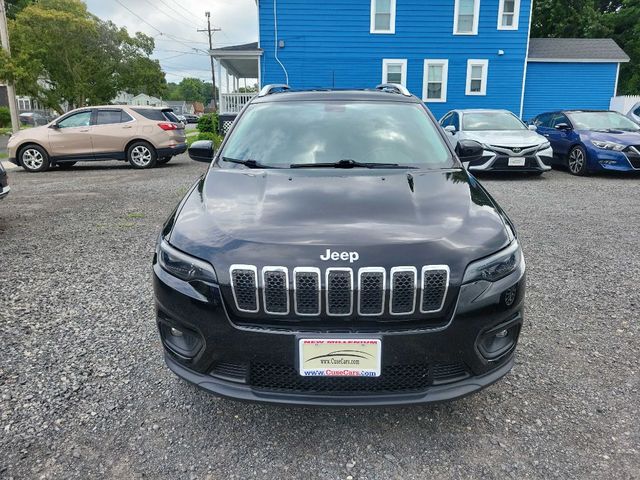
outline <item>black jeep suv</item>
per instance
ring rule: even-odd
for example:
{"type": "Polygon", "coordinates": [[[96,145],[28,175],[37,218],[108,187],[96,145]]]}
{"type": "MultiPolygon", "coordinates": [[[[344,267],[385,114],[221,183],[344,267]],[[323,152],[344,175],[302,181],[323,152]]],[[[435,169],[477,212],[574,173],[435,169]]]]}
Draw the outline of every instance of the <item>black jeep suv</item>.
{"type": "Polygon", "coordinates": [[[398,85],[381,85],[374,90],[296,92],[283,85],[265,87],[238,116],[219,151],[214,153],[210,143],[195,143],[190,152],[193,159],[213,161],[207,173],[197,181],[167,221],[161,233],[153,263],[157,321],[168,367],[177,375],[212,393],[241,399],[293,404],[356,405],[408,404],[447,400],[470,394],[498,380],[510,371],[522,323],[525,286],[525,264],[512,222],[461,162],[482,155],[482,145],[464,140],[455,152],[425,104],[398,85]]]}

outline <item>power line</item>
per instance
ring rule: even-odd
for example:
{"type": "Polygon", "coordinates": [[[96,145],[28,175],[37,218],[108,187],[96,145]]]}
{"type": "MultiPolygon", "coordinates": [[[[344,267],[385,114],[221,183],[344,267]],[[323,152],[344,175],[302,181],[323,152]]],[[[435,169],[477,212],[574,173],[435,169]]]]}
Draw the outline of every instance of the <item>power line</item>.
{"type": "Polygon", "coordinates": [[[175,18],[175,15],[168,13],[161,9],[160,9],[158,5],[154,5],[150,0],[145,0],[148,4],[159,12],[165,15],[173,21],[189,27],[193,29],[193,26],[192,21],[186,22],[177,18],[175,18]]]}
{"type": "MultiPolygon", "coordinates": [[[[192,22],[193,22],[193,18],[189,18],[181,13],[177,10],[172,7],[163,0],[157,0],[161,3],[174,12],[186,19],[187,21],[192,22]]],[[[188,13],[192,13],[185,9],[183,10],[187,12],[188,13]]],[[[194,18],[196,16],[192,14],[194,18]]]]}

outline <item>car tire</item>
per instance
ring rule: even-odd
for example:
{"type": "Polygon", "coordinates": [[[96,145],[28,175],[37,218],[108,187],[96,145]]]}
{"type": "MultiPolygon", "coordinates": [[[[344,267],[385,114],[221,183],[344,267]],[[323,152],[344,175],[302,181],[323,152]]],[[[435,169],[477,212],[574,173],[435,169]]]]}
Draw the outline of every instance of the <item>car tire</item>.
{"type": "Polygon", "coordinates": [[[587,155],[586,151],[583,147],[578,145],[571,149],[568,156],[567,160],[567,164],[569,171],[572,175],[580,176],[584,176],[588,175],[587,164],[587,155]]]}
{"type": "Polygon", "coordinates": [[[147,142],[143,141],[137,141],[130,145],[127,150],[127,160],[133,168],[140,169],[146,169],[155,167],[157,162],[157,153],[154,147],[147,142]]]}
{"type": "Polygon", "coordinates": [[[168,163],[172,158],[171,156],[167,156],[167,157],[158,158],[157,163],[158,165],[162,165],[168,163]]]}
{"type": "Polygon", "coordinates": [[[74,166],[77,162],[73,161],[74,162],[66,162],[58,163],[57,165],[59,169],[65,170],[69,169],[74,166]]]}
{"type": "Polygon", "coordinates": [[[32,173],[41,172],[48,170],[50,166],[50,161],[47,153],[41,146],[34,144],[30,144],[21,148],[18,157],[20,165],[27,171],[32,173]]]}

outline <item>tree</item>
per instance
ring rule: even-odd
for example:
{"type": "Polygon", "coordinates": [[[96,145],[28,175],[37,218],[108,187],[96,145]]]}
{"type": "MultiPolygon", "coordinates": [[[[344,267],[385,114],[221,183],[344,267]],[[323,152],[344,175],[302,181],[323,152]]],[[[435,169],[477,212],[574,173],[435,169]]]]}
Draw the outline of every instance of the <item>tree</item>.
{"type": "Polygon", "coordinates": [[[184,100],[190,102],[200,102],[206,105],[211,101],[212,90],[212,86],[211,82],[205,82],[196,78],[186,77],[178,84],[172,82],[167,84],[164,97],[169,100],[184,100]]]}
{"type": "Polygon", "coordinates": [[[12,45],[12,57],[8,58],[4,53],[0,53],[0,77],[12,80],[20,93],[34,97],[42,104],[63,113],[65,102],[72,108],[89,104],[108,103],[120,90],[141,91],[154,95],[162,93],[165,81],[159,63],[149,58],[154,48],[153,39],[141,33],[131,37],[124,28],[120,28],[111,22],[103,22],[88,12],[85,4],[79,0],[40,0],[25,7],[17,13],[9,26],[12,45]]]}

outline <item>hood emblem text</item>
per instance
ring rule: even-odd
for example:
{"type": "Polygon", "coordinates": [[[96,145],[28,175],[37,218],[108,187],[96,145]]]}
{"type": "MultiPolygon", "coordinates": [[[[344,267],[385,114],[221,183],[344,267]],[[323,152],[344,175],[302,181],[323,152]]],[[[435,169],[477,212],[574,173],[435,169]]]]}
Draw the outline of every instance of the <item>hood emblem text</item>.
{"type": "Polygon", "coordinates": [[[324,255],[320,255],[320,259],[323,261],[330,261],[328,260],[336,261],[340,260],[344,261],[348,260],[351,264],[359,260],[359,253],[354,251],[352,252],[333,252],[329,249],[327,249],[324,255]]]}

